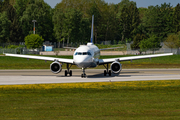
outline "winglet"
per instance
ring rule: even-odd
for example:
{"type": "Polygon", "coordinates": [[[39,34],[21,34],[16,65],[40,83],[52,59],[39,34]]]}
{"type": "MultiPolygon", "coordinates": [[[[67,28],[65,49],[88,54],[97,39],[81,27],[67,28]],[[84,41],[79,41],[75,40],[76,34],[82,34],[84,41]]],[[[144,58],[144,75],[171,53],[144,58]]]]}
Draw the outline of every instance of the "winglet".
{"type": "Polygon", "coordinates": [[[92,21],[91,34],[91,43],[93,43],[93,32],[94,20],[94,14],[92,17],[92,21]]]}

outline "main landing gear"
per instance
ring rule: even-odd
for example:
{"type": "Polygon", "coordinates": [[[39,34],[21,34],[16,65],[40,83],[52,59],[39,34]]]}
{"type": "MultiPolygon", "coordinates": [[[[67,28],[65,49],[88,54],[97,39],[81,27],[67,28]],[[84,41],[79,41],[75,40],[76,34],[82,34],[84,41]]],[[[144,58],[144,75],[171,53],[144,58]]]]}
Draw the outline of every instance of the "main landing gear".
{"type": "Polygon", "coordinates": [[[70,68],[68,63],[67,62],[67,70],[65,70],[65,75],[66,77],[69,73],[69,76],[72,76],[72,70],[68,70],[71,68],[72,64],[71,64],[70,68]]]}
{"type": "Polygon", "coordinates": [[[109,75],[110,77],[111,75],[111,70],[107,70],[109,69],[109,67],[107,63],[105,67],[105,64],[102,65],[107,69],[105,70],[104,71],[104,75],[105,77],[108,73],[109,75]]]}
{"type": "Polygon", "coordinates": [[[82,79],[83,78],[86,78],[85,69],[86,68],[82,68],[83,74],[81,74],[82,79]]]}

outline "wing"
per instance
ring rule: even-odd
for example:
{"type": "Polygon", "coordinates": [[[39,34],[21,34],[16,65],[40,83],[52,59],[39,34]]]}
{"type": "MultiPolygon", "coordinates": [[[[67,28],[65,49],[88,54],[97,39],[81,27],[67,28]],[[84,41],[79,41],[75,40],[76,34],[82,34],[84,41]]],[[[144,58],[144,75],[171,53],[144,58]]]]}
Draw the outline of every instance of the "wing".
{"type": "Polygon", "coordinates": [[[139,59],[151,58],[155,57],[168,56],[173,55],[173,53],[165,53],[167,54],[162,54],[148,55],[135,56],[129,57],[123,57],[117,58],[103,59],[99,59],[99,64],[101,65],[102,64],[111,63],[115,61],[120,61],[118,62],[123,61],[129,61],[139,59]]]}
{"type": "Polygon", "coordinates": [[[73,64],[73,59],[69,59],[59,58],[47,57],[37,56],[25,55],[15,54],[11,54],[5,53],[5,56],[19,57],[22,58],[35,59],[41,60],[52,61],[59,61],[59,62],[73,64]]]}

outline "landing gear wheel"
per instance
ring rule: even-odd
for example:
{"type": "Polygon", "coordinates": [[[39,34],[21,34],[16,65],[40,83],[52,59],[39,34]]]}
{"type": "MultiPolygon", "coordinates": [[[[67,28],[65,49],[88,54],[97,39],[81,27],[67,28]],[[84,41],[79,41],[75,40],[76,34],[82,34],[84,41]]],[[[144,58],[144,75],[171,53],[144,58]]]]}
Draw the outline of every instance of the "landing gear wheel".
{"type": "Polygon", "coordinates": [[[105,77],[107,73],[105,69],[104,71],[104,75],[105,77]]]}
{"type": "Polygon", "coordinates": [[[67,70],[65,70],[65,76],[67,76],[68,72],[67,74],[67,70]]]}
{"type": "Polygon", "coordinates": [[[111,70],[109,70],[109,76],[111,76],[111,70]]]}
{"type": "Polygon", "coordinates": [[[69,68],[69,64],[67,64],[67,70],[65,70],[65,75],[66,77],[69,73],[69,76],[72,76],[72,71],[68,69],[70,69],[72,65],[72,63],[70,67],[69,68]]]}
{"type": "Polygon", "coordinates": [[[72,71],[70,69],[69,75],[72,76],[72,71]]]}
{"type": "Polygon", "coordinates": [[[86,78],[86,74],[81,74],[82,79],[83,78],[86,78]]]}
{"type": "Polygon", "coordinates": [[[105,71],[104,69],[104,75],[105,77],[108,73],[110,77],[111,75],[111,70],[109,70],[109,65],[107,64],[105,65],[103,64],[106,69],[105,71]]]}

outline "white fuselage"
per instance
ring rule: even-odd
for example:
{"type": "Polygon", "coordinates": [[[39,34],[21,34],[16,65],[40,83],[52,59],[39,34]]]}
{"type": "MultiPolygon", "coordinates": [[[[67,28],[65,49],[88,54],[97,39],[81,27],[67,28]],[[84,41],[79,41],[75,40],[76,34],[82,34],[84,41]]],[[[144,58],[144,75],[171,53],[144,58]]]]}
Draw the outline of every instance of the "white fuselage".
{"type": "Polygon", "coordinates": [[[76,64],[78,67],[83,68],[90,68],[95,67],[97,66],[99,61],[100,51],[98,47],[92,43],[88,43],[87,45],[82,45],[75,50],[77,51],[75,51],[73,56],[74,64],[76,64]]]}

